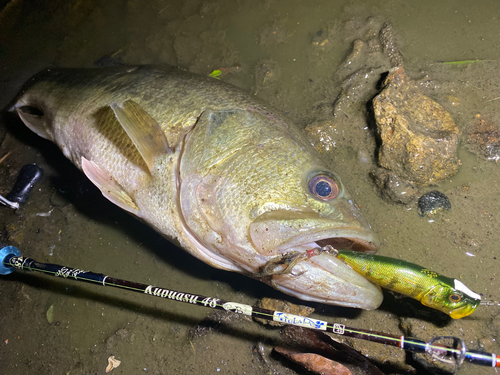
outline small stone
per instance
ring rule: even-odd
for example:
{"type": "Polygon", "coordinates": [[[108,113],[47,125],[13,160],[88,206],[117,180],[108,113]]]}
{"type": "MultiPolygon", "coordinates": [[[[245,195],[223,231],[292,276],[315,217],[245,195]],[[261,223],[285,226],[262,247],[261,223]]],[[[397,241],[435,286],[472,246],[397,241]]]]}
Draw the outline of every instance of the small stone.
{"type": "Polygon", "coordinates": [[[451,204],[446,196],[442,193],[438,191],[432,191],[428,193],[421,196],[418,201],[419,216],[432,216],[443,210],[451,210],[451,204]]]}
{"type": "Polygon", "coordinates": [[[49,324],[52,324],[54,321],[54,305],[51,305],[46,312],[46,318],[49,324]]]}
{"type": "Polygon", "coordinates": [[[489,160],[497,162],[500,160],[500,131],[498,127],[493,124],[490,120],[484,118],[481,114],[476,114],[475,119],[469,127],[467,142],[468,149],[472,152],[489,160]]]}
{"type": "Polygon", "coordinates": [[[336,140],[338,137],[338,133],[336,125],[333,121],[320,121],[308,125],[305,130],[308,137],[311,141],[312,144],[316,149],[319,153],[327,152],[334,149],[336,145],[336,140]]]}

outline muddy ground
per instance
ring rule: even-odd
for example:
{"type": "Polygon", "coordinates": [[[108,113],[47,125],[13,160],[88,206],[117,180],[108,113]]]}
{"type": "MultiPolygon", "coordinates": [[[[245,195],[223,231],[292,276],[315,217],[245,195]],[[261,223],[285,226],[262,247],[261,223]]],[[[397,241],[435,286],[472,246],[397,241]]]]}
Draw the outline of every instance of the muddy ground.
{"type": "MultiPolygon", "coordinates": [[[[500,126],[500,2],[492,0],[473,7],[468,1],[440,2],[362,1],[222,1],[108,0],[42,1],[15,0],[0,2],[0,108],[8,105],[26,79],[46,66],[91,67],[105,55],[129,64],[172,64],[203,75],[222,69],[221,79],[243,88],[282,110],[303,128],[316,123],[324,130],[322,139],[310,133],[311,140],[341,176],[382,242],[379,253],[417,263],[460,280],[487,299],[500,300],[500,229],[500,163],[469,151],[466,132],[477,114],[500,126]],[[377,143],[369,103],[391,63],[372,42],[385,22],[390,22],[408,74],[433,99],[449,110],[460,131],[459,156],[461,164],[457,175],[422,192],[437,189],[448,196],[452,209],[432,219],[419,217],[416,206],[401,206],[383,200],[368,173],[375,168],[377,143]],[[353,41],[362,40],[366,48],[352,55],[353,41]],[[466,60],[481,60],[460,64],[442,64],[466,60]],[[351,94],[342,100],[342,87],[351,94]]],[[[238,317],[215,316],[217,324],[199,325],[213,311],[139,295],[35,274],[15,273],[0,279],[0,373],[5,374],[104,374],[109,355],[122,361],[112,374],[302,374],[306,371],[270,352],[279,339],[279,331],[238,317]]],[[[150,229],[108,202],[56,147],[28,131],[16,117],[4,112],[0,119],[0,158],[11,153],[0,165],[0,195],[8,194],[22,165],[35,162],[44,169],[44,178],[38,183],[27,204],[17,211],[0,206],[0,241],[18,246],[22,253],[37,260],[77,267],[135,281],[251,304],[265,296],[299,302],[254,280],[211,268],[173,246],[150,229]]],[[[387,293],[383,305],[373,312],[313,304],[316,318],[396,334],[412,335],[426,340],[441,334],[462,337],[470,348],[500,353],[500,308],[482,306],[472,316],[455,321],[414,301],[387,293]]],[[[437,372],[401,350],[354,340],[351,344],[376,362],[386,374],[424,374],[437,372]]],[[[458,374],[491,374],[496,370],[463,365],[458,374]]]]}

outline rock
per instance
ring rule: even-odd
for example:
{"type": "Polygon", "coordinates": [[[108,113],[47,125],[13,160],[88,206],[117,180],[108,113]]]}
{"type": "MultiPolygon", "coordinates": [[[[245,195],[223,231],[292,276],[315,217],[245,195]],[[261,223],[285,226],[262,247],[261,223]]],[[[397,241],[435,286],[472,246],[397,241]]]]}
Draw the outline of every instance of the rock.
{"type": "Polygon", "coordinates": [[[446,196],[442,193],[438,191],[434,190],[421,196],[418,201],[418,211],[420,216],[426,216],[430,217],[435,215],[443,210],[451,210],[451,204],[446,196]]]}
{"type": "Polygon", "coordinates": [[[406,76],[403,68],[392,68],[384,84],[384,89],[373,101],[374,112],[378,133],[381,139],[381,145],[379,151],[379,165],[393,172],[402,179],[420,186],[435,184],[453,175],[458,171],[459,161],[457,157],[457,148],[459,131],[450,114],[440,105],[424,95],[416,85],[406,76]]]}
{"type": "Polygon", "coordinates": [[[332,121],[322,121],[320,122],[315,122],[307,126],[305,130],[307,135],[311,142],[318,152],[322,153],[326,151],[327,152],[334,149],[336,145],[336,136],[338,132],[335,125],[337,125],[332,121]]]}
{"type": "MultiPolygon", "coordinates": [[[[302,305],[296,305],[292,303],[286,301],[264,297],[257,303],[257,307],[258,307],[270,310],[293,314],[303,316],[308,316],[314,312],[314,308],[302,305]]],[[[264,324],[268,324],[272,326],[285,326],[285,324],[277,322],[267,320],[259,318],[254,319],[259,322],[264,324]]]]}
{"type": "Polygon", "coordinates": [[[382,168],[380,168],[370,173],[382,196],[387,199],[396,203],[407,205],[413,204],[417,202],[420,194],[419,190],[409,183],[401,179],[394,173],[382,168]]]}
{"type": "Polygon", "coordinates": [[[476,114],[475,119],[469,127],[468,131],[467,142],[468,149],[472,152],[489,160],[497,162],[500,160],[500,129],[490,121],[484,118],[481,114],[476,114]]]}

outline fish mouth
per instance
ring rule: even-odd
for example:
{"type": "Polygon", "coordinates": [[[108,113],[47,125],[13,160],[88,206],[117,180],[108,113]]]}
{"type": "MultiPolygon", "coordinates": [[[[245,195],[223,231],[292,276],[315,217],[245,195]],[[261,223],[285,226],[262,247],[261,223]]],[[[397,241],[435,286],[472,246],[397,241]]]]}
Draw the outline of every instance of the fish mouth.
{"type": "Polygon", "coordinates": [[[379,287],[375,286],[333,254],[325,251],[313,252],[314,256],[308,251],[329,245],[338,250],[348,250],[374,253],[377,249],[377,241],[370,227],[362,221],[350,220],[349,222],[310,215],[287,213],[288,218],[282,219],[284,214],[273,212],[262,216],[250,225],[251,240],[256,251],[262,255],[264,263],[259,269],[259,279],[288,294],[304,300],[322,303],[367,309],[375,309],[380,305],[383,297],[379,287]]]}
{"type": "Polygon", "coordinates": [[[275,251],[282,254],[291,251],[305,251],[311,249],[324,247],[329,245],[338,250],[347,250],[372,254],[376,252],[378,248],[378,244],[376,239],[372,232],[357,228],[353,229],[342,228],[341,230],[330,230],[323,232],[315,233],[311,233],[296,237],[277,247],[275,251]]]}
{"type": "Polygon", "coordinates": [[[466,298],[463,305],[458,307],[453,308],[439,303],[434,303],[434,301],[429,301],[424,299],[420,302],[424,305],[442,312],[449,315],[452,319],[460,319],[467,316],[471,314],[478,308],[480,304],[480,300],[475,300],[470,298],[466,298]]]}
{"type": "Polygon", "coordinates": [[[377,250],[377,246],[374,242],[359,238],[334,237],[332,238],[328,238],[315,241],[316,244],[320,247],[324,247],[329,245],[336,249],[341,250],[348,250],[362,252],[371,253],[375,253],[377,250]]]}
{"type": "Polygon", "coordinates": [[[261,273],[258,278],[285,293],[307,301],[365,309],[370,310],[375,309],[381,304],[383,297],[379,287],[373,284],[367,279],[347,265],[332,252],[328,251],[320,251],[311,253],[307,250],[322,248],[329,245],[338,250],[350,250],[371,253],[375,252],[377,248],[374,242],[373,233],[351,230],[351,233],[341,236],[335,236],[330,233],[318,233],[314,235],[304,235],[278,247],[280,256],[270,260],[266,265],[260,268],[261,273]]]}

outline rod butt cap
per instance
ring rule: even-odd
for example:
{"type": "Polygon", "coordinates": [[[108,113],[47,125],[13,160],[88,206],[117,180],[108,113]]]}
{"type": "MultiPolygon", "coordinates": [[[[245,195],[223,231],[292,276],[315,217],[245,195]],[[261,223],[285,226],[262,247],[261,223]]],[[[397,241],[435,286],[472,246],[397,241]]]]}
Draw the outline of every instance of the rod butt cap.
{"type": "Polygon", "coordinates": [[[21,254],[19,250],[15,247],[11,246],[7,246],[0,249],[0,275],[6,275],[11,273],[15,271],[15,268],[11,266],[4,263],[9,255],[20,256],[21,256],[21,254]]]}

